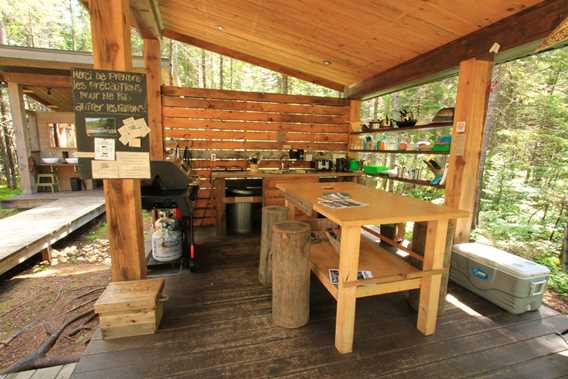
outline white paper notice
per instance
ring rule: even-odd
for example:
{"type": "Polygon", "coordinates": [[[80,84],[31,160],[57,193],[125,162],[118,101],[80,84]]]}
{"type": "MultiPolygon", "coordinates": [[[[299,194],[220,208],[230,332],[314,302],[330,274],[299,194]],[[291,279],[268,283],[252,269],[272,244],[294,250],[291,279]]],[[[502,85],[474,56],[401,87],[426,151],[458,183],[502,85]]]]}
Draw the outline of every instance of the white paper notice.
{"type": "Polygon", "coordinates": [[[94,145],[95,153],[94,158],[97,160],[115,160],[115,139],[95,138],[94,141],[94,145]]]}
{"type": "Polygon", "coordinates": [[[116,154],[118,166],[118,174],[120,178],[138,178],[142,179],[146,178],[150,178],[150,164],[149,153],[145,152],[117,152],[116,154]]]}
{"type": "Polygon", "coordinates": [[[93,179],[110,179],[119,178],[119,174],[118,165],[117,161],[99,160],[92,160],[91,165],[92,175],[93,179]]]}

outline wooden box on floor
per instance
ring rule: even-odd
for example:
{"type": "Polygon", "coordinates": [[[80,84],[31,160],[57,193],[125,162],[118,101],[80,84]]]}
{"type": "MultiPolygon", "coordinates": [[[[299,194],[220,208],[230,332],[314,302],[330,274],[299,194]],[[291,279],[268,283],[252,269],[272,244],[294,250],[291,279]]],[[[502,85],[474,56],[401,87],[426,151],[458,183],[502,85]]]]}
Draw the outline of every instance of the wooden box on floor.
{"type": "Polygon", "coordinates": [[[126,281],[110,283],[95,304],[95,311],[99,316],[101,332],[104,339],[109,339],[140,335],[153,334],[158,328],[163,312],[163,303],[161,299],[164,283],[164,279],[149,279],[147,280],[126,281]]]}

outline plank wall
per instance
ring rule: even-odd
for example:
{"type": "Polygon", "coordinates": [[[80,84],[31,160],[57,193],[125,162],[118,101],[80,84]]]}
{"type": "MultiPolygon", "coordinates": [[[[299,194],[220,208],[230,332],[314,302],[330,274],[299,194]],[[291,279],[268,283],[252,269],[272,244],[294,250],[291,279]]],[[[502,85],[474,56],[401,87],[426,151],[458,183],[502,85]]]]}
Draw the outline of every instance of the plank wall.
{"type": "MultiPolygon", "coordinates": [[[[247,158],[254,154],[261,157],[260,169],[279,168],[282,158],[288,158],[288,149],[302,149],[315,155],[319,152],[330,153],[346,153],[349,139],[349,101],[345,99],[235,91],[186,88],[163,86],[162,91],[163,121],[166,155],[170,154],[177,145],[182,149],[187,146],[191,149],[193,167],[202,179],[195,215],[197,225],[215,224],[215,203],[211,174],[214,170],[243,169],[248,167],[247,158]],[[216,160],[211,159],[211,153],[216,154],[216,160]]],[[[309,168],[309,162],[299,161],[290,163],[293,168],[309,168]]]]}

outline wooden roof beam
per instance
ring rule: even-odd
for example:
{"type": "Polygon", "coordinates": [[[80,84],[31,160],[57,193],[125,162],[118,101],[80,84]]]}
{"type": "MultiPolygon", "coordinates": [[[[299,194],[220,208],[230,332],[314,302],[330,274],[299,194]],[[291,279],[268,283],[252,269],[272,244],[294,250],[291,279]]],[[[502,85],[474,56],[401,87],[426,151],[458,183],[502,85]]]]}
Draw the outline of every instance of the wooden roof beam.
{"type": "Polygon", "coordinates": [[[344,91],[345,87],[343,84],[332,81],[302,72],[296,69],[262,59],[228,48],[218,45],[190,36],[166,29],[163,32],[163,36],[172,39],[198,47],[255,65],[274,71],[329,88],[340,91],[344,91]]]}
{"type": "Polygon", "coordinates": [[[471,58],[483,58],[488,57],[490,48],[495,41],[501,45],[501,53],[497,55],[496,62],[500,63],[525,56],[534,52],[540,40],[546,37],[563,20],[568,16],[568,0],[545,0],[543,2],[454,41],[360,82],[347,87],[345,93],[346,97],[356,99],[365,98],[390,93],[410,87],[438,80],[455,74],[461,61],[471,58]]]}
{"type": "Polygon", "coordinates": [[[156,0],[130,0],[130,10],[132,19],[135,23],[140,35],[144,38],[149,39],[160,39],[163,28],[163,24],[160,13],[159,6],[156,0]]]}
{"type": "Polygon", "coordinates": [[[36,74],[32,73],[7,72],[0,72],[0,79],[9,83],[17,83],[21,85],[54,88],[71,88],[71,77],[63,75],[36,74]]]}
{"type": "MultiPolygon", "coordinates": [[[[157,39],[161,38],[161,33],[164,27],[159,8],[158,0],[129,0],[130,11],[128,17],[128,22],[137,29],[142,38],[153,39],[157,39]]],[[[80,3],[89,11],[89,0],[80,0],[80,3]]]]}

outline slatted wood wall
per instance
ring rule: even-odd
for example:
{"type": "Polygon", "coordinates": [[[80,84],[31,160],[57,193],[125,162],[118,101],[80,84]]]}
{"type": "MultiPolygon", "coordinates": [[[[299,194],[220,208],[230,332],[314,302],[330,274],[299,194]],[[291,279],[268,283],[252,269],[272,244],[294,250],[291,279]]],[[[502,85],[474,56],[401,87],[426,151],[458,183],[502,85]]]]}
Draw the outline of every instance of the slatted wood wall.
{"type": "MultiPolygon", "coordinates": [[[[170,153],[177,145],[181,148],[189,146],[193,158],[192,163],[202,180],[195,215],[197,225],[215,224],[215,206],[213,186],[211,176],[212,170],[241,169],[248,167],[247,158],[253,154],[258,154],[263,158],[259,168],[279,168],[281,159],[288,156],[288,149],[303,149],[307,152],[346,153],[348,145],[350,125],[349,120],[349,101],[345,99],[221,90],[186,88],[163,86],[162,91],[163,121],[166,153],[170,153]],[[211,160],[211,153],[216,154],[216,160],[211,160]]],[[[293,168],[309,168],[310,162],[299,161],[290,163],[293,168]]]]}

